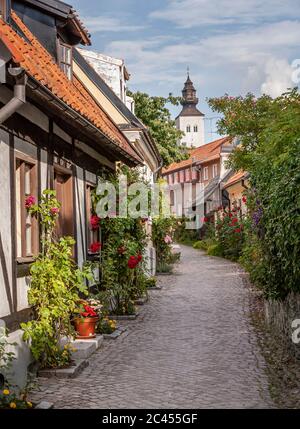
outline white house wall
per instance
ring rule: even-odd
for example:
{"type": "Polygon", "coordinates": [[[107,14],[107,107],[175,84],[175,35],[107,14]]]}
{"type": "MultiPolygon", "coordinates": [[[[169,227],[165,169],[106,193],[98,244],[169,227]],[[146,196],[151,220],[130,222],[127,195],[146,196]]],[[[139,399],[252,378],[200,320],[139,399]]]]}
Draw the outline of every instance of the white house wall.
{"type": "Polygon", "coordinates": [[[12,259],[11,238],[12,234],[11,227],[11,202],[10,177],[10,156],[9,137],[8,133],[0,129],[0,169],[1,173],[0,178],[0,186],[1,190],[0,195],[0,255],[1,259],[0,274],[0,317],[8,316],[13,310],[12,264],[12,259]]]}

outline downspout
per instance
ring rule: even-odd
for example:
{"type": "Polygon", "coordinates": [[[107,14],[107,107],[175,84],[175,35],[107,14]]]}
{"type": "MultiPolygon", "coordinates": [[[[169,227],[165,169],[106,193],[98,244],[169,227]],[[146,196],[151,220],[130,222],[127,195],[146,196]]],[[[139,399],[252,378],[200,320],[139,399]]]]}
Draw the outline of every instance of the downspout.
{"type": "Polygon", "coordinates": [[[4,122],[11,116],[19,110],[26,102],[26,92],[27,76],[26,76],[23,68],[18,67],[14,68],[10,67],[8,70],[8,73],[15,78],[14,95],[12,99],[4,106],[0,110],[0,125],[4,122]]]}

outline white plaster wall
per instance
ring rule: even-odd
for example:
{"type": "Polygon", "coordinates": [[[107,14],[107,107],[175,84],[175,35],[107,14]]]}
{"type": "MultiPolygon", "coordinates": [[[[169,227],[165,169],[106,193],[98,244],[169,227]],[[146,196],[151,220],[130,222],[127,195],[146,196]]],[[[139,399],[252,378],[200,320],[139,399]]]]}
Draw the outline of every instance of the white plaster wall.
{"type": "Polygon", "coordinates": [[[40,153],[41,159],[40,165],[41,177],[41,192],[49,187],[48,180],[48,164],[47,166],[48,159],[48,155],[47,151],[43,150],[41,150],[41,155],[40,153]]]}
{"type": "Polygon", "coordinates": [[[181,144],[185,143],[187,147],[199,147],[205,145],[205,131],[204,118],[199,116],[191,117],[185,117],[183,116],[176,119],[176,124],[177,128],[185,133],[181,141],[181,144]],[[187,134],[186,129],[189,124],[191,128],[191,132],[187,134]],[[198,126],[198,131],[196,134],[194,131],[194,126],[198,126]]]}
{"type": "Polygon", "coordinates": [[[3,374],[12,384],[24,388],[26,385],[28,373],[28,366],[33,362],[33,358],[27,343],[24,342],[22,338],[23,336],[23,330],[18,330],[8,335],[8,341],[13,344],[16,344],[13,346],[9,346],[7,349],[8,352],[13,352],[16,358],[13,362],[12,367],[9,372],[9,374],[3,374]]]}
{"type": "Polygon", "coordinates": [[[79,49],[79,52],[83,55],[86,60],[95,70],[100,76],[122,101],[126,104],[126,85],[124,73],[124,62],[123,60],[104,55],[96,52],[79,49]]]}
{"type": "Polygon", "coordinates": [[[0,263],[0,318],[8,315],[11,313],[7,297],[3,272],[6,269],[8,277],[10,290],[12,295],[12,260],[11,237],[11,210],[10,206],[11,202],[10,193],[10,159],[9,136],[5,131],[0,130],[0,190],[1,188],[0,197],[0,231],[4,254],[5,256],[5,266],[3,266],[1,261],[0,263]]]}

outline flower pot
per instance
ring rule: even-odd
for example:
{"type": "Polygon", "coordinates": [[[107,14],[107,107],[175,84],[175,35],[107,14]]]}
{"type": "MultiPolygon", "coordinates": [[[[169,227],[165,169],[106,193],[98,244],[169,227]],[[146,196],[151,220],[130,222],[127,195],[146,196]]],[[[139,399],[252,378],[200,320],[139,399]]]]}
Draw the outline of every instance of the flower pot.
{"type": "Polygon", "coordinates": [[[96,337],[96,324],[98,323],[99,319],[98,317],[94,317],[90,318],[86,317],[88,318],[76,318],[74,321],[75,328],[77,336],[75,337],[78,339],[87,339],[85,340],[91,339],[96,337]]]}

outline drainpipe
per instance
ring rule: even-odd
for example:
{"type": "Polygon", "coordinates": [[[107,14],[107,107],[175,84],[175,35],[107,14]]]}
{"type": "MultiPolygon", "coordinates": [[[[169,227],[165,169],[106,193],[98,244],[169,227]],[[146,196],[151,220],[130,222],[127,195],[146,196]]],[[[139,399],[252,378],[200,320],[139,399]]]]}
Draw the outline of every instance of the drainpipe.
{"type": "Polygon", "coordinates": [[[26,76],[23,68],[17,67],[10,67],[7,72],[15,79],[14,92],[14,97],[4,106],[0,110],[0,125],[4,122],[11,116],[19,110],[26,102],[26,92],[27,76],[26,76]]]}

